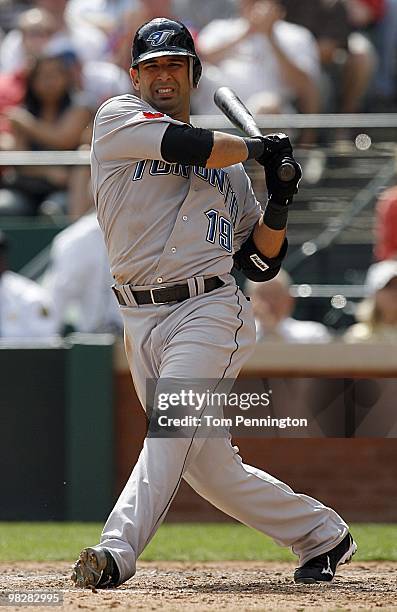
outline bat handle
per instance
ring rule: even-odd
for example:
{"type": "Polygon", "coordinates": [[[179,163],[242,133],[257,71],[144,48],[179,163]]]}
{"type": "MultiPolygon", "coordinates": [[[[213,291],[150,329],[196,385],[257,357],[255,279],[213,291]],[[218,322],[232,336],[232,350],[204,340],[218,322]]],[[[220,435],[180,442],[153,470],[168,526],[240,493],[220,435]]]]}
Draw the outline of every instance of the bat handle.
{"type": "Polygon", "coordinates": [[[281,163],[277,170],[277,175],[279,179],[283,182],[289,182],[295,179],[296,174],[296,170],[293,164],[287,161],[281,163]]]}

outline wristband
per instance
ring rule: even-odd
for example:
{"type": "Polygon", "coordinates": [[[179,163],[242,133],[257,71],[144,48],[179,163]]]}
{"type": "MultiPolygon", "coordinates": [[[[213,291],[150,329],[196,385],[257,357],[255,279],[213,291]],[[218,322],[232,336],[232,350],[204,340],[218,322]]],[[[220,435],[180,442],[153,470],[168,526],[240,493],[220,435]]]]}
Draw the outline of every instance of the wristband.
{"type": "MultiPolygon", "coordinates": [[[[268,201],[266,208],[263,215],[263,221],[265,225],[274,230],[282,230],[286,228],[288,217],[288,208],[287,201],[284,203],[279,203],[270,198],[268,201]]],[[[288,201],[289,204],[292,199],[291,197],[288,201]]]]}
{"type": "Polygon", "coordinates": [[[261,138],[257,137],[258,138],[243,138],[248,150],[248,155],[247,159],[256,159],[262,156],[264,152],[265,148],[264,142],[261,138]]]}

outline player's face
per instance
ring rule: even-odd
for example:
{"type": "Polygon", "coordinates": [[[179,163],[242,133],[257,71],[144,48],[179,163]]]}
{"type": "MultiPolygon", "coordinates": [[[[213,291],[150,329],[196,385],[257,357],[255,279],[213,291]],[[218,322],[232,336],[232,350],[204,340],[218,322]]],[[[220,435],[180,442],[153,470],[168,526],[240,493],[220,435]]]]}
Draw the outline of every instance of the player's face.
{"type": "Polygon", "coordinates": [[[190,99],[189,62],[188,58],[184,56],[165,56],[148,60],[140,63],[138,69],[131,68],[130,74],[135,88],[140,92],[141,98],[160,111],[165,113],[175,118],[187,121],[189,117],[190,99]]]}

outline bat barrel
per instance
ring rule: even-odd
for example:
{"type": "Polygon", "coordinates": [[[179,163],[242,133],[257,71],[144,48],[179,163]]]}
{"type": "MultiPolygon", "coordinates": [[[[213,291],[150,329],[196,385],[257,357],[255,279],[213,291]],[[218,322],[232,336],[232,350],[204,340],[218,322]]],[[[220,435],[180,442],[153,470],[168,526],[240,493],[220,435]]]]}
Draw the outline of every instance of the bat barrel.
{"type": "Polygon", "coordinates": [[[244,129],[245,133],[250,137],[253,138],[262,136],[260,129],[259,129],[254,120],[253,118],[251,123],[247,121],[246,127],[245,125],[244,129]]]}

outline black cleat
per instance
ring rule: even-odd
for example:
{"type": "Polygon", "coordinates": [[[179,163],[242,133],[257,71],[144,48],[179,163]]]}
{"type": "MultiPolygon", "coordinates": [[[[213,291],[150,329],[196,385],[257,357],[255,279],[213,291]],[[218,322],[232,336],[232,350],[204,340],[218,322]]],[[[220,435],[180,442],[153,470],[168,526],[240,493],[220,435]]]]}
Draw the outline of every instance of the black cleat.
{"type": "Polygon", "coordinates": [[[83,549],[80,554],[78,559],[74,565],[71,579],[74,583],[76,587],[85,588],[108,588],[116,586],[119,580],[119,571],[115,562],[110,552],[106,549],[100,546],[96,546],[83,549]]]}
{"type": "Polygon", "coordinates": [[[357,546],[349,532],[342,541],[335,547],[329,551],[313,558],[306,562],[303,566],[296,569],[294,573],[294,582],[302,584],[307,584],[323,582],[331,582],[333,579],[338,566],[349,562],[357,550],[357,546]]]}

